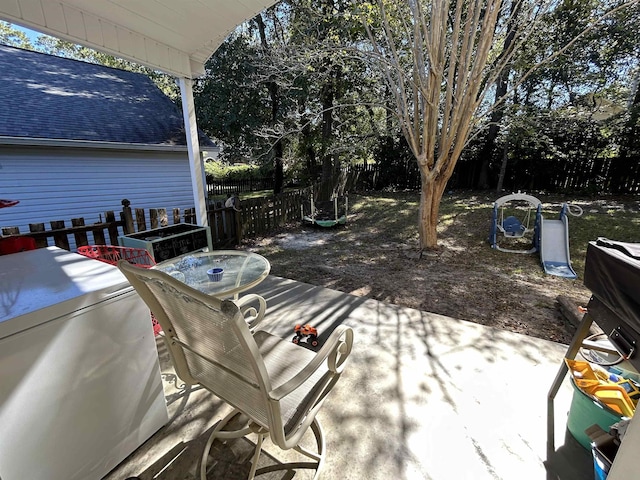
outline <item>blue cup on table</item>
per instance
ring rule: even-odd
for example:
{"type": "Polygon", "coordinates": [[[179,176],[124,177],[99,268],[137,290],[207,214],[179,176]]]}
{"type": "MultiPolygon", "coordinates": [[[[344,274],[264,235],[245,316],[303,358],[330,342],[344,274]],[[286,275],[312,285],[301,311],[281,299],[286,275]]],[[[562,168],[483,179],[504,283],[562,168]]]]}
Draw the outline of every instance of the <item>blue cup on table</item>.
{"type": "Polygon", "coordinates": [[[216,267],[218,268],[214,268],[207,270],[207,274],[210,281],[215,282],[221,281],[223,276],[224,269],[222,268],[216,267]]]}

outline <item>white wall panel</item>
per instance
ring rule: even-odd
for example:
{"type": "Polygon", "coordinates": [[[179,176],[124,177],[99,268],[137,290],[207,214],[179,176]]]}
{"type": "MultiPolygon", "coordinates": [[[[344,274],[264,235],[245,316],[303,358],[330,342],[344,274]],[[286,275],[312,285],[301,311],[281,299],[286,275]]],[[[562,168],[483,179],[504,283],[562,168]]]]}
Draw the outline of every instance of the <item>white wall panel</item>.
{"type": "Polygon", "coordinates": [[[47,26],[48,27],[61,32],[68,32],[68,30],[62,4],[54,2],[45,2],[42,6],[46,20],[47,26]]]}
{"type": "Polygon", "coordinates": [[[87,38],[85,27],[84,19],[82,11],[68,6],[64,6],[64,11],[67,23],[67,33],[78,39],[86,40],[87,38]]]}
{"type": "Polygon", "coordinates": [[[40,0],[20,0],[20,6],[21,14],[24,19],[33,23],[45,25],[45,19],[44,14],[40,0]]]}
{"type": "Polygon", "coordinates": [[[116,28],[113,24],[106,22],[100,20],[101,31],[103,42],[103,46],[114,51],[118,51],[119,47],[118,42],[118,34],[116,28]]]}
{"type": "Polygon", "coordinates": [[[102,26],[100,21],[98,18],[87,13],[83,13],[84,22],[85,22],[86,37],[88,41],[94,44],[101,45],[105,45],[105,44],[102,32],[102,26]]]}
{"type": "Polygon", "coordinates": [[[4,1],[2,7],[2,11],[13,17],[20,17],[21,14],[18,0],[6,0],[8,1],[4,1]]]}
{"type": "Polygon", "coordinates": [[[116,31],[118,39],[118,43],[120,48],[120,51],[127,55],[131,55],[136,53],[135,44],[135,35],[131,31],[116,27],[116,31]]]}
{"type": "Polygon", "coordinates": [[[49,221],[64,220],[67,226],[71,226],[70,219],[83,217],[87,225],[104,219],[104,211],[114,210],[117,219],[122,208],[121,201],[125,198],[131,201],[131,208],[145,208],[149,222],[148,208],[167,208],[169,215],[169,223],[172,223],[171,209],[193,208],[194,204],[187,153],[96,151],[88,149],[68,150],[51,149],[47,151],[40,149],[28,149],[22,154],[16,149],[1,149],[0,154],[0,198],[18,200],[19,204],[13,207],[0,209],[0,227],[18,226],[21,232],[28,232],[29,223],[45,223],[46,230],[50,229],[49,221]]]}

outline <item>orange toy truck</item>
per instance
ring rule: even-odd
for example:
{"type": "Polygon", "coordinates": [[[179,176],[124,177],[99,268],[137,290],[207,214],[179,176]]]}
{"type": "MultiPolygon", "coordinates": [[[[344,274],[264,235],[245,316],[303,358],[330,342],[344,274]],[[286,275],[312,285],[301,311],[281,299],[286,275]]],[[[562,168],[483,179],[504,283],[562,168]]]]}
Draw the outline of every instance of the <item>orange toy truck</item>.
{"type": "Polygon", "coordinates": [[[315,348],[318,344],[318,333],[317,329],[308,324],[303,325],[297,324],[294,328],[295,335],[291,342],[296,344],[300,343],[303,338],[307,337],[307,343],[315,348]]]}

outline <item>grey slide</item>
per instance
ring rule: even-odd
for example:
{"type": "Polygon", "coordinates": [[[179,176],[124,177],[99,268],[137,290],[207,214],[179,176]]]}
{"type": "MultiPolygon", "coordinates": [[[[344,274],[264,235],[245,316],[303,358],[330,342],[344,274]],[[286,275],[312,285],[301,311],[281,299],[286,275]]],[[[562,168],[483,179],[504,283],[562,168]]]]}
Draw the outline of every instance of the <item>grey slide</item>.
{"type": "Polygon", "coordinates": [[[540,257],[543,268],[547,274],[568,278],[578,278],[571,266],[569,248],[568,221],[565,215],[561,220],[541,220],[540,233],[540,257]]]}

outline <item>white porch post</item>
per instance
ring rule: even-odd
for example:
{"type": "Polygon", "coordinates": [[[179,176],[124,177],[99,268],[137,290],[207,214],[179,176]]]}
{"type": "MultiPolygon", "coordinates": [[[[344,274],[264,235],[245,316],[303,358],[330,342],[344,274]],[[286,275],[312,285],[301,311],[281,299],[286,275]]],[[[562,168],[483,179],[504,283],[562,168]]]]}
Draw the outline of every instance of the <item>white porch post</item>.
{"type": "Polygon", "coordinates": [[[198,131],[193,98],[192,81],[190,78],[179,77],[179,84],[181,92],[183,114],[190,168],[197,224],[201,226],[208,226],[208,220],[206,212],[206,195],[204,184],[202,161],[199,146],[198,131]]]}

